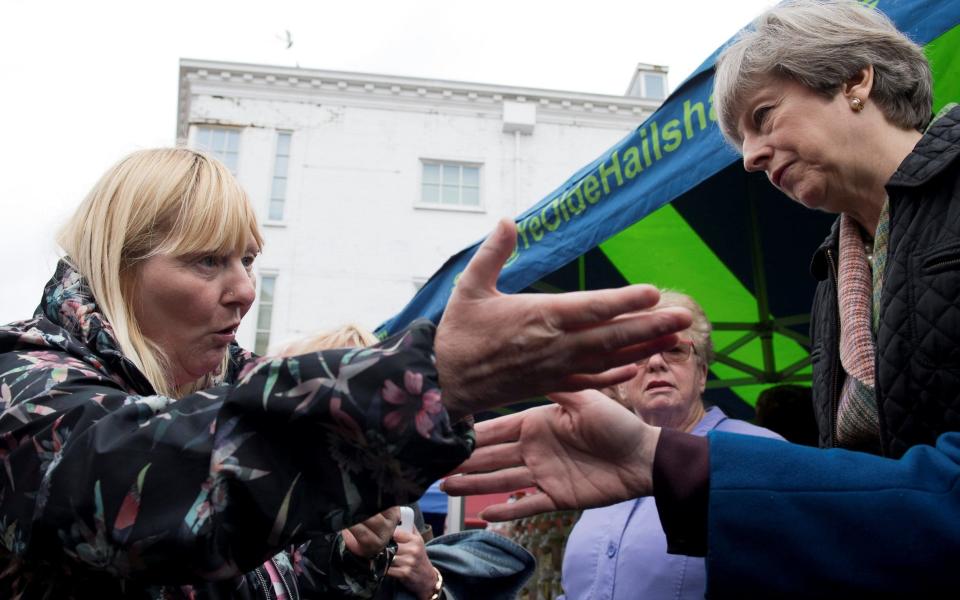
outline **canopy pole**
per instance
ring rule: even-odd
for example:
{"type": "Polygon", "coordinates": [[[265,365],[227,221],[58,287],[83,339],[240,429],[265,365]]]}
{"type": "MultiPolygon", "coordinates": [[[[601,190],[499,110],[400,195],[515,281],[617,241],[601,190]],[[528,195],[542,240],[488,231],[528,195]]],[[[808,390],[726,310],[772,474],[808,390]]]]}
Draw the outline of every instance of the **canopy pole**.
{"type": "Polygon", "coordinates": [[[767,285],[763,266],[764,262],[759,230],[759,221],[755,198],[752,192],[753,187],[749,176],[746,183],[750,217],[751,257],[753,272],[753,277],[758,313],[758,326],[763,358],[764,373],[772,380],[777,373],[772,339],[772,320],[769,309],[767,285]]]}
{"type": "Polygon", "coordinates": [[[580,291],[586,291],[586,280],[585,257],[585,253],[578,256],[578,282],[580,291]]]}

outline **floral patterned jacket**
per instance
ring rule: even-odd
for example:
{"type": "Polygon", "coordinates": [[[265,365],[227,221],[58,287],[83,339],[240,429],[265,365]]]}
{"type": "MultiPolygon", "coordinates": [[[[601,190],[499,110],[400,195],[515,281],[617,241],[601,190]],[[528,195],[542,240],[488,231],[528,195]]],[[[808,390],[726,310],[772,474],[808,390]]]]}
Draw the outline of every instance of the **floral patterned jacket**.
{"type": "Polygon", "coordinates": [[[284,359],[258,358],[233,346],[226,383],[176,400],[157,395],[136,367],[120,351],[112,332],[78,273],[62,260],[33,319],[0,327],[0,598],[43,598],[297,598],[326,597],[348,592],[363,594],[367,581],[325,573],[345,555],[335,532],[390,506],[414,501],[434,481],[464,460],[473,448],[473,436],[467,424],[451,425],[441,403],[432,351],[434,326],[423,321],[370,349],[327,351],[284,359]],[[271,584],[266,572],[275,568],[282,581],[271,584]]]}

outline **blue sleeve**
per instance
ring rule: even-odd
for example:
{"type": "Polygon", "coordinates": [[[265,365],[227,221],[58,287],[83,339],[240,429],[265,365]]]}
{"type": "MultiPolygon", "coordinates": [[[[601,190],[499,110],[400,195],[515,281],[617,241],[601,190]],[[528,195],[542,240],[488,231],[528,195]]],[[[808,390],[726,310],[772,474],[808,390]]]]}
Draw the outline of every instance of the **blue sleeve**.
{"type": "Polygon", "coordinates": [[[845,450],[821,450],[772,440],[722,433],[710,434],[710,481],[707,570],[710,597],[749,596],[806,597],[929,594],[960,588],[960,570],[955,567],[960,550],[960,432],[941,435],[936,446],[916,446],[898,461],[845,450]]]}
{"type": "Polygon", "coordinates": [[[727,418],[720,422],[714,431],[738,434],[781,440],[785,440],[781,435],[769,429],[762,427],[737,419],[733,419],[727,418]]]}

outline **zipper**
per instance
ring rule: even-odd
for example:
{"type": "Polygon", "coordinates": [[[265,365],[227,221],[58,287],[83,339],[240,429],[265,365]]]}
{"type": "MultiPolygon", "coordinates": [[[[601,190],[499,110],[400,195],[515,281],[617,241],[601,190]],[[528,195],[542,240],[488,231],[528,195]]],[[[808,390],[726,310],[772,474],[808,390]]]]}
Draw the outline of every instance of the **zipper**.
{"type": "Polygon", "coordinates": [[[290,582],[292,590],[293,595],[290,596],[290,600],[300,600],[299,591],[296,581],[296,577],[293,571],[290,571],[290,582]]]}
{"type": "Polygon", "coordinates": [[[951,259],[942,260],[927,264],[924,264],[923,267],[925,272],[930,273],[931,271],[936,272],[940,271],[944,267],[960,264],[960,258],[949,258],[951,259]]]}
{"type": "MultiPolygon", "coordinates": [[[[831,404],[830,423],[831,429],[830,434],[832,447],[839,448],[837,430],[837,417],[839,400],[838,383],[840,367],[840,363],[839,352],[837,352],[833,367],[833,385],[831,391],[831,404]]],[[[839,295],[837,279],[837,269],[833,258],[832,249],[827,249],[826,252],[830,266],[834,291],[834,296],[837,303],[837,309],[834,313],[835,330],[839,347],[840,326],[839,309],[839,295]]]]}
{"type": "Polygon", "coordinates": [[[920,257],[921,261],[920,265],[922,269],[927,269],[941,265],[954,263],[960,260],[960,245],[956,242],[950,242],[948,243],[934,244],[932,249],[928,247],[926,252],[920,257]]]}
{"type": "Polygon", "coordinates": [[[270,588],[267,583],[266,579],[261,572],[262,566],[255,568],[254,572],[259,580],[260,584],[265,596],[266,600],[272,600],[270,594],[270,588]]]}
{"type": "MultiPolygon", "coordinates": [[[[291,588],[288,584],[284,574],[285,569],[281,568],[279,564],[276,561],[274,557],[270,559],[278,573],[286,595],[288,600],[298,600],[299,597],[297,593],[296,597],[291,591],[291,588]]],[[[296,585],[294,580],[293,587],[296,590],[296,585]]]]}

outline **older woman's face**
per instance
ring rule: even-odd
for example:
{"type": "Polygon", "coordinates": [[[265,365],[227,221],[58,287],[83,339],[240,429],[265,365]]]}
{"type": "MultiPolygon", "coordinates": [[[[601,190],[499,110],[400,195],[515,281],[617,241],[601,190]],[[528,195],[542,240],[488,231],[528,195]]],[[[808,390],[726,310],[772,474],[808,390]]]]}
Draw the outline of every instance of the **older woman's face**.
{"type": "Polygon", "coordinates": [[[789,197],[807,207],[833,212],[842,212],[844,207],[836,204],[843,200],[845,187],[856,183],[858,164],[869,151],[858,144],[856,115],[851,109],[846,97],[838,92],[831,100],[798,83],[788,80],[772,79],[746,100],[746,108],[737,125],[743,140],[743,161],[747,171],[764,171],[772,183],[789,197]]]}
{"type": "Polygon", "coordinates": [[[214,370],[220,365],[229,344],[233,342],[239,323],[254,301],[255,291],[252,270],[254,260],[259,251],[252,237],[245,251],[226,254],[174,257],[167,255],[156,255],[141,265],[136,291],[135,316],[144,335],[163,350],[171,364],[171,377],[177,386],[195,381],[214,370]]]}
{"type": "MultiPolygon", "coordinates": [[[[672,362],[665,359],[663,353],[654,354],[644,363],[640,364],[640,370],[637,376],[623,385],[624,398],[633,410],[642,416],[654,416],[658,414],[685,414],[700,403],[706,380],[706,367],[699,359],[696,352],[691,351],[684,361],[672,362]]],[[[692,349],[692,339],[686,334],[680,334],[680,344],[692,349]]]]}

